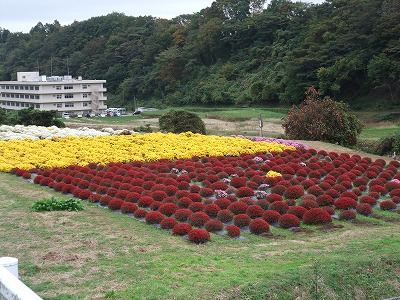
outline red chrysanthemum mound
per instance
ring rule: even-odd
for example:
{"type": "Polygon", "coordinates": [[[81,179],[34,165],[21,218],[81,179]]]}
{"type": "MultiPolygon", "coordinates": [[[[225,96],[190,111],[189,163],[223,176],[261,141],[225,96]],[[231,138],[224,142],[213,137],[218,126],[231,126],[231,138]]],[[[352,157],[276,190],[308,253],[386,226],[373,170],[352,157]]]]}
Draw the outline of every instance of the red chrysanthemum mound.
{"type": "Polygon", "coordinates": [[[152,197],[148,196],[143,196],[139,198],[138,203],[137,201],[138,206],[145,207],[149,207],[154,201],[154,199],[152,197]]]}
{"type": "Polygon", "coordinates": [[[268,194],[265,199],[271,203],[278,201],[283,201],[283,199],[281,195],[274,193],[270,193],[272,194],[268,194]]]}
{"type": "Polygon", "coordinates": [[[234,216],[233,220],[234,224],[235,225],[239,227],[244,227],[249,225],[251,221],[251,218],[246,214],[239,214],[235,216],[234,216]]]}
{"type": "Polygon", "coordinates": [[[371,214],[372,212],[372,208],[370,204],[366,203],[361,203],[356,206],[356,212],[363,215],[367,216],[371,214]]]}
{"type": "Polygon", "coordinates": [[[178,235],[182,236],[187,234],[194,229],[188,224],[184,223],[179,223],[181,224],[177,224],[173,227],[172,232],[174,235],[178,235]]]}
{"type": "Polygon", "coordinates": [[[269,210],[274,210],[281,214],[281,215],[286,213],[289,208],[289,206],[286,202],[280,201],[275,201],[269,205],[269,210]]]}
{"type": "Polygon", "coordinates": [[[281,215],[280,213],[274,210],[267,210],[263,213],[262,218],[270,224],[275,223],[277,223],[281,215]]]}
{"type": "Polygon", "coordinates": [[[254,190],[252,188],[246,187],[240,187],[236,192],[237,197],[241,198],[244,197],[250,197],[254,195],[254,190]]]}
{"type": "Polygon", "coordinates": [[[158,209],[159,212],[169,217],[172,216],[179,207],[176,204],[172,203],[163,203],[158,209]]]}
{"type": "Polygon", "coordinates": [[[350,210],[345,210],[341,211],[338,217],[339,217],[339,220],[352,220],[356,219],[356,213],[354,211],[350,210]]]}
{"type": "Polygon", "coordinates": [[[239,214],[244,214],[246,211],[249,205],[244,202],[238,201],[240,202],[234,202],[229,205],[227,209],[229,210],[236,215],[239,214]]]}
{"type": "Polygon", "coordinates": [[[197,212],[196,212],[190,215],[188,219],[189,224],[194,227],[200,227],[204,226],[205,223],[211,219],[207,214],[201,211],[197,212]]]}
{"type": "Polygon", "coordinates": [[[155,211],[151,211],[153,212],[148,212],[145,217],[145,220],[147,224],[160,224],[161,222],[165,217],[162,213],[155,211]]]}
{"type": "Polygon", "coordinates": [[[214,232],[223,230],[224,225],[223,224],[220,220],[208,220],[204,225],[205,229],[210,232],[214,232]]]}
{"type": "Polygon", "coordinates": [[[380,203],[380,209],[383,210],[393,210],[397,208],[397,207],[396,203],[391,200],[386,200],[381,202],[380,203]]]}
{"type": "Polygon", "coordinates": [[[362,196],[359,201],[361,203],[366,203],[371,205],[375,205],[377,202],[376,198],[366,195],[367,196],[362,196]]]}
{"type": "Polygon", "coordinates": [[[305,199],[300,202],[299,206],[301,206],[307,209],[308,210],[312,208],[318,208],[319,206],[319,204],[314,200],[309,199],[305,199]]]}
{"type": "Polygon", "coordinates": [[[222,210],[220,210],[217,214],[217,219],[224,223],[228,223],[232,221],[234,216],[234,215],[230,210],[224,209],[222,210]]]}
{"type": "Polygon", "coordinates": [[[107,205],[109,209],[113,210],[117,210],[121,208],[122,204],[124,204],[124,201],[120,199],[116,198],[114,198],[110,201],[109,201],[107,205]]]}
{"type": "Polygon", "coordinates": [[[197,244],[201,244],[206,242],[210,240],[210,235],[208,231],[203,229],[193,229],[188,233],[188,237],[189,241],[193,242],[197,244]]]}
{"type": "Polygon", "coordinates": [[[165,218],[161,221],[160,225],[162,229],[169,230],[173,229],[176,224],[177,226],[178,222],[173,218],[165,218]]]}
{"type": "Polygon", "coordinates": [[[302,218],[304,214],[307,210],[305,207],[299,206],[292,206],[291,208],[290,206],[286,213],[287,214],[292,214],[296,216],[301,219],[302,218]]]}
{"type": "Polygon", "coordinates": [[[334,206],[338,209],[346,209],[344,210],[351,208],[356,208],[357,204],[358,204],[357,201],[352,198],[348,197],[341,197],[335,201],[334,206]]]}
{"type": "Polygon", "coordinates": [[[227,227],[225,228],[229,237],[239,237],[240,235],[240,228],[238,226],[234,225],[227,225],[229,226],[225,226],[227,227]]]}
{"type": "Polygon", "coordinates": [[[231,203],[231,201],[229,199],[225,198],[220,198],[216,200],[215,199],[214,204],[218,205],[221,209],[227,209],[228,207],[231,203]]]}
{"type": "Polygon", "coordinates": [[[312,208],[303,214],[303,222],[306,224],[316,225],[320,224],[324,224],[332,222],[332,219],[330,214],[325,210],[321,208],[312,208]]]}
{"type": "Polygon", "coordinates": [[[145,218],[145,217],[148,213],[148,211],[144,209],[137,209],[134,213],[134,217],[137,218],[142,219],[140,218],[145,218]]]}
{"type": "Polygon", "coordinates": [[[244,177],[235,177],[231,179],[230,185],[236,188],[245,187],[246,185],[246,178],[244,177]]]}
{"type": "Polygon", "coordinates": [[[392,190],[391,190],[389,194],[391,197],[397,196],[400,197],[400,188],[396,188],[392,190]]]}
{"type": "Polygon", "coordinates": [[[260,218],[264,212],[264,210],[261,206],[257,205],[250,205],[246,210],[246,214],[250,216],[250,218],[254,219],[256,218],[260,218]]]}
{"type": "Polygon", "coordinates": [[[137,205],[131,202],[124,202],[121,207],[121,212],[125,214],[128,213],[133,213],[138,209],[137,205]]]}
{"type": "Polygon", "coordinates": [[[248,225],[251,233],[256,234],[262,234],[268,232],[270,229],[269,223],[264,220],[265,219],[258,218],[256,219],[251,220],[250,224],[248,225]]]}
{"type": "Polygon", "coordinates": [[[293,214],[288,214],[290,213],[283,215],[279,218],[278,223],[280,227],[285,228],[298,227],[300,224],[300,218],[297,216],[293,214]]]}
{"type": "Polygon", "coordinates": [[[304,194],[304,190],[303,186],[299,185],[293,185],[295,186],[288,187],[284,193],[285,194],[283,194],[286,199],[297,199],[303,196],[304,194]]]}
{"type": "Polygon", "coordinates": [[[177,221],[184,222],[188,220],[189,216],[193,214],[193,213],[190,209],[184,208],[180,208],[182,209],[177,209],[174,214],[174,216],[177,221]]]}
{"type": "Polygon", "coordinates": [[[221,210],[219,206],[215,204],[208,204],[204,207],[203,211],[212,218],[218,217],[217,216],[218,212],[221,210]]]}

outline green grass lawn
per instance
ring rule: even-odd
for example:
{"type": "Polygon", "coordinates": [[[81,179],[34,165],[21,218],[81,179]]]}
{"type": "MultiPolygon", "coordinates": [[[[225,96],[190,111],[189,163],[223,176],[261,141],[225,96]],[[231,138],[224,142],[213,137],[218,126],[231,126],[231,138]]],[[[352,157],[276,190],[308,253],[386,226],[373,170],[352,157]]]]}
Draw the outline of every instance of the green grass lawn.
{"type": "Polygon", "coordinates": [[[182,238],[103,208],[85,202],[85,212],[32,212],[30,207],[34,201],[51,196],[64,197],[48,189],[29,183],[9,174],[0,173],[0,256],[11,256],[19,258],[19,270],[22,281],[35,291],[44,299],[247,299],[382,299],[400,295],[400,258],[398,254],[400,241],[400,214],[376,212],[382,219],[359,217],[359,223],[355,224],[334,220],[335,227],[330,229],[313,226],[303,226],[308,231],[297,233],[272,227],[270,238],[244,234],[247,239],[241,241],[211,234],[211,241],[204,245],[195,245],[182,238]]]}

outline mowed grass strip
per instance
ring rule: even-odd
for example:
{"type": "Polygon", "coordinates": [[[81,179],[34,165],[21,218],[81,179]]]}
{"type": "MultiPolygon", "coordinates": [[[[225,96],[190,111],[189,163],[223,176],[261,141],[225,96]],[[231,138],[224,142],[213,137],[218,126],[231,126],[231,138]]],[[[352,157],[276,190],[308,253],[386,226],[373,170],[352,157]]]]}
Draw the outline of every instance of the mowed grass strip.
{"type": "Polygon", "coordinates": [[[86,210],[81,212],[31,212],[30,207],[34,201],[47,197],[66,197],[49,189],[34,185],[9,174],[0,173],[0,256],[12,256],[18,258],[21,279],[44,299],[251,299],[382,299],[400,295],[400,259],[398,255],[400,216],[395,213],[379,213],[380,219],[360,217],[357,224],[335,221],[333,229],[305,225],[305,231],[298,233],[272,227],[272,236],[267,238],[248,235],[245,241],[231,240],[224,236],[211,235],[212,241],[204,245],[195,245],[182,238],[95,205],[85,203],[86,210]]]}

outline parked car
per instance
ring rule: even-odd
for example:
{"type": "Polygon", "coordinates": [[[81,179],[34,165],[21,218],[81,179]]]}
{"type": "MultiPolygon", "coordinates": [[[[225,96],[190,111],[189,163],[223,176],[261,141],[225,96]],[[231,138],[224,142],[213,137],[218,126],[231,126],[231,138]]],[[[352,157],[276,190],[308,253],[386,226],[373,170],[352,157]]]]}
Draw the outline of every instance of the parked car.
{"type": "Polygon", "coordinates": [[[63,113],[62,114],[62,118],[69,119],[70,117],[69,113],[65,112],[63,113]]]}

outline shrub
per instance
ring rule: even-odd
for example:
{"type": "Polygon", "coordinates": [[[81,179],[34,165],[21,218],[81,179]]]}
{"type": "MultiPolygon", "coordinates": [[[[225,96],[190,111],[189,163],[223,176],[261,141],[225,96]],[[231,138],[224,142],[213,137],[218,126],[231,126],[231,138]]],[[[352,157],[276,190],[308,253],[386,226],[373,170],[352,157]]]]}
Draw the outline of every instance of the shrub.
{"type": "Polygon", "coordinates": [[[333,143],[337,143],[344,146],[355,145],[357,141],[357,137],[360,133],[362,127],[360,122],[354,115],[349,112],[349,106],[342,102],[335,101],[329,98],[321,100],[319,92],[313,87],[306,92],[306,99],[298,106],[293,106],[290,110],[286,119],[282,125],[285,130],[285,135],[292,139],[312,140],[323,141],[333,143]]]}
{"type": "Polygon", "coordinates": [[[188,224],[182,223],[179,224],[177,224],[173,227],[172,231],[174,235],[178,235],[182,236],[187,234],[194,229],[188,224]]]}
{"type": "Polygon", "coordinates": [[[244,227],[249,225],[251,221],[251,218],[246,214],[239,214],[235,216],[234,216],[233,220],[234,224],[235,225],[239,227],[244,227]]]}
{"type": "Polygon", "coordinates": [[[380,209],[383,210],[393,210],[397,208],[397,207],[396,203],[391,200],[386,200],[381,202],[380,203],[380,209]]]}
{"type": "Polygon", "coordinates": [[[165,217],[162,213],[155,211],[151,211],[153,212],[148,212],[145,217],[145,220],[147,224],[160,224],[161,222],[165,217]]]}
{"type": "Polygon", "coordinates": [[[334,206],[338,209],[346,209],[344,210],[351,208],[356,208],[357,204],[357,201],[352,198],[348,197],[341,197],[335,201],[334,206]]]}
{"type": "Polygon", "coordinates": [[[330,195],[324,194],[325,195],[318,196],[316,200],[317,203],[320,207],[333,205],[334,204],[334,200],[330,195]]]}
{"type": "Polygon", "coordinates": [[[204,225],[205,229],[210,232],[214,232],[223,230],[224,225],[223,224],[220,220],[208,220],[204,225]]]}
{"type": "Polygon", "coordinates": [[[375,198],[371,196],[365,195],[367,196],[362,196],[359,201],[361,203],[366,203],[370,205],[375,205],[377,202],[376,198],[375,198]]]}
{"type": "Polygon", "coordinates": [[[240,236],[240,228],[238,226],[234,225],[227,225],[229,226],[225,226],[227,227],[225,228],[229,237],[236,237],[240,236]]]}
{"type": "Polygon", "coordinates": [[[344,211],[340,212],[339,216],[339,220],[352,220],[356,219],[356,213],[351,210],[342,210],[344,211]]]}
{"type": "Polygon", "coordinates": [[[84,210],[84,207],[81,201],[72,198],[66,199],[60,199],[53,197],[49,198],[45,198],[37,201],[32,204],[31,209],[38,212],[43,211],[77,211],[84,210]]]}
{"type": "Polygon", "coordinates": [[[328,212],[321,208],[312,208],[303,214],[303,222],[306,224],[313,224],[315,225],[320,224],[324,224],[332,222],[332,220],[331,216],[328,212]]]}
{"type": "Polygon", "coordinates": [[[189,216],[188,221],[191,226],[196,227],[200,227],[204,226],[205,223],[211,219],[207,214],[201,211],[197,211],[199,212],[195,212],[189,216]]]}
{"type": "Polygon", "coordinates": [[[203,207],[206,205],[201,202],[192,202],[194,203],[190,204],[188,208],[193,212],[196,212],[201,211],[205,208],[203,207]]]}
{"type": "Polygon", "coordinates": [[[206,134],[205,126],[204,123],[199,116],[193,113],[182,110],[174,111],[176,110],[171,110],[171,111],[163,115],[159,118],[159,122],[160,130],[168,132],[176,133],[191,132],[195,133],[206,134]]]}
{"type": "Polygon", "coordinates": [[[188,237],[189,241],[199,244],[204,243],[210,240],[210,235],[208,231],[203,229],[194,229],[190,231],[189,230],[188,237]]]}
{"type": "Polygon", "coordinates": [[[125,214],[128,213],[133,213],[138,209],[137,205],[131,202],[124,202],[121,207],[121,212],[125,214]]]}
{"type": "Polygon", "coordinates": [[[248,225],[251,233],[256,234],[261,234],[269,231],[270,229],[269,223],[260,218],[256,218],[258,219],[251,220],[250,224],[248,225]]]}
{"type": "Polygon", "coordinates": [[[121,207],[124,202],[122,199],[114,198],[113,199],[109,201],[107,205],[109,209],[113,210],[117,210],[121,208],[121,207]]]}
{"type": "Polygon", "coordinates": [[[325,206],[321,208],[323,209],[331,215],[334,215],[335,213],[334,207],[333,209],[331,206],[325,206]]]}
{"type": "Polygon", "coordinates": [[[279,218],[278,223],[281,226],[279,227],[285,228],[298,227],[300,224],[300,218],[297,216],[293,214],[288,213],[284,215],[283,215],[279,218]]]}

